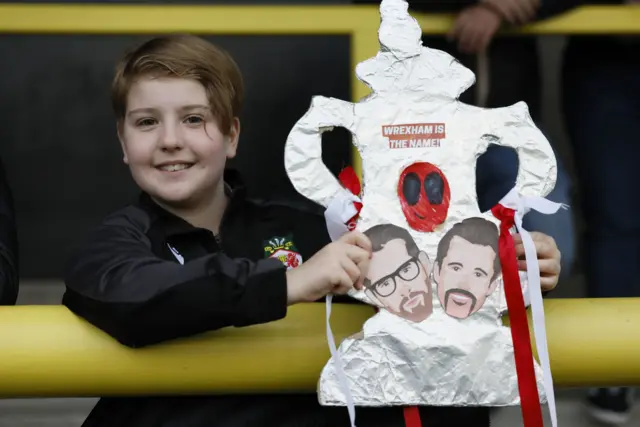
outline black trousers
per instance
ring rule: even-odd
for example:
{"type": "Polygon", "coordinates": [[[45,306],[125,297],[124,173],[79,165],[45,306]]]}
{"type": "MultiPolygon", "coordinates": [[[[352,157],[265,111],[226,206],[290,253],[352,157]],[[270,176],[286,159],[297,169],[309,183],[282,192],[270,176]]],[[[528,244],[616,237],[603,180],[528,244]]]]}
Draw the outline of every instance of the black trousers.
{"type": "MultiPolygon", "coordinates": [[[[297,427],[350,427],[348,410],[344,407],[320,407],[315,394],[292,394],[290,395],[265,395],[174,397],[110,398],[100,400],[82,427],[297,427]]],[[[421,407],[420,411],[422,427],[490,427],[490,409],[480,407],[421,407]]],[[[403,408],[397,407],[372,408],[356,408],[356,423],[358,427],[405,427],[403,408]]]]}

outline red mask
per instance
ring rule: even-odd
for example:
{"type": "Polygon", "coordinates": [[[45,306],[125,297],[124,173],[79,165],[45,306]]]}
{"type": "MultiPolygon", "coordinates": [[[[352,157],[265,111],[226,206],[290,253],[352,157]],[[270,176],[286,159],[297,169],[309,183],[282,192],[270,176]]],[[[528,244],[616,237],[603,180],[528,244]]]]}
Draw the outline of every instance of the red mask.
{"type": "Polygon", "coordinates": [[[398,185],[398,194],[405,217],[410,227],[416,231],[425,232],[431,232],[446,219],[450,202],[450,188],[447,180],[441,170],[434,165],[426,162],[417,162],[406,167],[401,173],[398,185]]]}

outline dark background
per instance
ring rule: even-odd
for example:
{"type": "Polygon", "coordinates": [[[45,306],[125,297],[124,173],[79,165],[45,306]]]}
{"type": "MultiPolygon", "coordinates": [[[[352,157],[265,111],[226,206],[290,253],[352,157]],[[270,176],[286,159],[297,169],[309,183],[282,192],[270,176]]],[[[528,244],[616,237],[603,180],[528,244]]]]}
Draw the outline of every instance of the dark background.
{"type": "MultiPolygon", "coordinates": [[[[60,278],[67,255],[105,215],[129,202],[138,193],[122,160],[109,100],[109,88],[115,63],[127,47],[151,36],[9,35],[0,35],[0,115],[0,150],[15,198],[20,240],[21,274],[23,278],[60,278]]],[[[253,194],[272,198],[305,200],[292,187],[283,168],[283,147],[290,129],[306,111],[314,94],[350,100],[350,82],[349,37],[344,36],[219,36],[206,38],[230,51],[243,71],[247,90],[239,157],[232,165],[242,171],[253,194]]],[[[324,137],[325,161],[335,173],[349,160],[350,146],[347,131],[335,131],[324,137]]],[[[99,3],[185,3],[167,1],[149,2],[103,1],[99,3]]],[[[244,5],[286,3],[274,1],[243,1],[244,5]]],[[[223,1],[190,1],[220,5],[223,1]]],[[[348,1],[314,3],[348,3],[348,1]]],[[[298,0],[295,4],[312,3],[298,0]]]]}

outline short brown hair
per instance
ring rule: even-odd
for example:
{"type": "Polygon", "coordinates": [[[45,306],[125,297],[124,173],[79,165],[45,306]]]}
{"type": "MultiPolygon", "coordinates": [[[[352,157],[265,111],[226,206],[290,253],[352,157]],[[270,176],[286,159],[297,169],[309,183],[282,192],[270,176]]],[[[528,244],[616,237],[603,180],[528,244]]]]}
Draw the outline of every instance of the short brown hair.
{"type": "Polygon", "coordinates": [[[491,279],[492,283],[501,274],[501,262],[499,256],[499,250],[498,246],[499,234],[497,226],[492,222],[483,218],[478,217],[466,218],[461,222],[454,224],[452,228],[443,236],[438,245],[435,262],[441,269],[443,260],[447,256],[452,239],[457,236],[475,245],[488,246],[495,252],[494,265],[494,273],[491,279]]]}
{"type": "Polygon", "coordinates": [[[112,106],[118,121],[123,120],[126,113],[128,95],[132,85],[141,77],[175,77],[192,79],[202,84],[205,89],[212,113],[217,120],[221,133],[226,134],[230,131],[234,118],[239,116],[242,105],[244,93],[243,79],[237,64],[227,52],[199,37],[188,35],[170,35],[151,39],[127,53],[117,66],[111,89],[112,106]]]}

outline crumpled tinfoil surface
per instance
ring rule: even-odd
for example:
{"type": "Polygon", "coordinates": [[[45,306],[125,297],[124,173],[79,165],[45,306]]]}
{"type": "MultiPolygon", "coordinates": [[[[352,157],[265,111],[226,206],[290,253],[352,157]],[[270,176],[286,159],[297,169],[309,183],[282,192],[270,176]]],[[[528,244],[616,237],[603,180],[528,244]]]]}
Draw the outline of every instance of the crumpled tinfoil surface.
{"type": "MultiPolygon", "coordinates": [[[[420,26],[409,13],[406,0],[383,0],[380,9],[382,19],[379,31],[380,53],[356,66],[357,77],[372,88],[371,95],[357,103],[316,96],[309,110],[292,129],[285,148],[285,165],[294,187],[303,195],[326,207],[336,198],[348,194],[322,162],[321,133],[336,126],[347,127],[362,158],[363,182],[362,209],[356,229],[364,231],[377,224],[390,223],[406,228],[420,248],[431,260],[435,259],[440,238],[456,223],[470,217],[480,217],[499,224],[490,212],[479,212],[476,198],[475,161],[491,143],[515,148],[521,161],[516,186],[521,195],[545,196],[554,188],[556,177],[556,161],[549,143],[533,123],[524,102],[498,109],[484,109],[460,103],[458,96],[475,82],[474,74],[445,52],[422,46],[420,26]],[[415,162],[428,162],[437,166],[448,178],[451,198],[446,220],[432,232],[419,232],[409,226],[398,199],[398,184],[401,170],[415,162]],[[416,143],[401,134],[413,131],[406,126],[444,124],[444,131],[437,135],[423,127],[416,143]],[[384,126],[405,126],[396,130],[384,131],[384,126]]],[[[478,312],[463,320],[451,317],[443,311],[433,282],[433,312],[427,320],[415,324],[383,309],[365,323],[362,333],[343,341],[338,349],[355,406],[419,405],[502,406],[520,404],[511,331],[502,325],[500,315],[506,310],[501,278],[498,286],[478,312]]],[[[323,369],[318,386],[319,402],[324,405],[346,405],[345,393],[340,386],[333,357],[323,369]]],[[[535,363],[541,401],[546,402],[540,367],[535,363]]],[[[362,292],[354,292],[352,296],[373,305],[377,304],[362,292]]]]}

